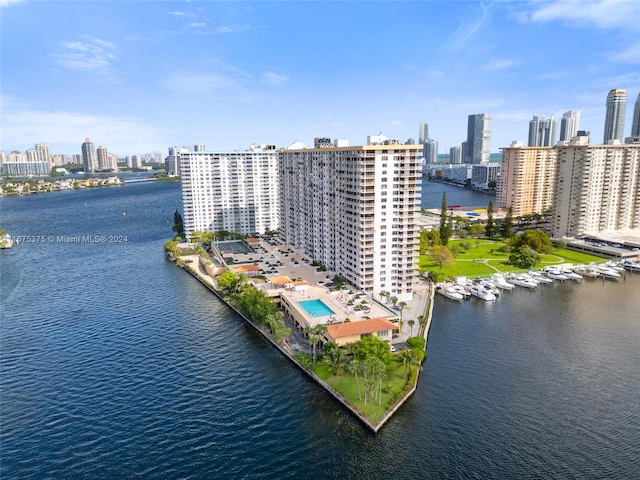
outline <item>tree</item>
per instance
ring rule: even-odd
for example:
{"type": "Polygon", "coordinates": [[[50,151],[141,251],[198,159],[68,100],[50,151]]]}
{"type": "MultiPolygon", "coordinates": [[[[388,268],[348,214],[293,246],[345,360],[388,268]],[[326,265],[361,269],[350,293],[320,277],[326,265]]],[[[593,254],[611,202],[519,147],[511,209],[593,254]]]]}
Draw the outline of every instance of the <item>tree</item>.
{"type": "Polygon", "coordinates": [[[441,273],[443,267],[451,265],[454,263],[453,255],[447,246],[441,245],[443,246],[436,246],[431,248],[429,252],[429,257],[435,262],[439,265],[439,273],[441,273]]]}
{"type": "Polygon", "coordinates": [[[404,309],[407,305],[407,303],[403,301],[400,301],[398,304],[398,305],[400,308],[400,316],[402,320],[402,314],[404,309]]]}
{"type": "Polygon", "coordinates": [[[442,199],[440,217],[440,221],[439,234],[442,244],[446,245],[448,238],[446,234],[446,230],[447,226],[446,227],[447,217],[447,207],[446,192],[443,192],[442,199]]]}
{"type": "Polygon", "coordinates": [[[413,336],[413,328],[415,324],[415,320],[411,319],[407,322],[410,327],[411,336],[413,336]]]}
{"type": "Polygon", "coordinates": [[[453,215],[452,213],[448,216],[445,228],[445,235],[441,237],[441,241],[442,245],[448,245],[448,240],[452,237],[453,233],[453,215]]]}
{"type": "Polygon", "coordinates": [[[239,275],[229,270],[228,270],[217,277],[218,287],[224,292],[231,292],[236,290],[236,287],[240,279],[239,275]]]}
{"type": "Polygon", "coordinates": [[[539,254],[534,250],[530,248],[524,247],[518,247],[510,254],[509,259],[510,263],[516,266],[523,268],[531,268],[535,266],[540,260],[539,254]]]}
{"type": "Polygon", "coordinates": [[[393,305],[395,307],[398,301],[398,297],[396,296],[391,296],[389,299],[393,305]]]}
{"type": "Polygon", "coordinates": [[[336,344],[332,342],[328,342],[325,346],[326,358],[325,356],[326,361],[334,372],[334,375],[339,375],[346,364],[346,359],[344,353],[336,344]]]}
{"type": "Polygon", "coordinates": [[[369,335],[362,337],[363,338],[354,344],[354,356],[359,359],[362,360],[373,357],[377,358],[385,362],[391,360],[392,356],[388,343],[380,339],[374,335],[369,335]]]}
{"type": "Polygon", "coordinates": [[[418,319],[420,327],[420,335],[424,335],[425,330],[428,320],[428,319],[427,315],[422,315],[418,317],[418,319]]]}
{"type": "Polygon", "coordinates": [[[362,361],[357,358],[352,358],[347,367],[351,373],[355,374],[358,391],[358,399],[361,400],[361,393],[359,379],[358,374],[361,373],[363,366],[362,361]]]}
{"type": "Polygon", "coordinates": [[[512,247],[518,248],[525,247],[532,249],[539,253],[550,253],[552,249],[552,244],[548,235],[541,230],[533,230],[526,230],[519,235],[512,237],[511,243],[512,247]]]}
{"type": "Polygon", "coordinates": [[[496,231],[496,227],[493,216],[494,211],[493,209],[493,205],[492,201],[489,201],[487,212],[487,221],[485,229],[486,236],[492,240],[495,235],[496,231]]]}
{"type": "Polygon", "coordinates": [[[473,224],[469,227],[469,231],[470,235],[476,237],[480,236],[485,235],[485,226],[479,223],[475,224],[473,224]]]}
{"type": "Polygon", "coordinates": [[[512,207],[509,207],[507,214],[503,220],[501,224],[501,235],[506,239],[512,238],[513,232],[512,234],[513,225],[513,212],[512,207]]]}

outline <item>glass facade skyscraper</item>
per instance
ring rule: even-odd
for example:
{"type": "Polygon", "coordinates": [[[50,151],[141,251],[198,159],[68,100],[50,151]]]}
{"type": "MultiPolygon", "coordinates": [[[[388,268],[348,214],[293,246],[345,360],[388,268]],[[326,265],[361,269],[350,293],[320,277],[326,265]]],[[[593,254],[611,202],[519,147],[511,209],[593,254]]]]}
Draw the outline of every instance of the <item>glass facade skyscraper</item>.
{"type": "Polygon", "coordinates": [[[627,91],[623,89],[612,89],[607,96],[604,135],[603,144],[607,144],[609,141],[614,140],[623,141],[625,117],[627,97],[627,91]]]}

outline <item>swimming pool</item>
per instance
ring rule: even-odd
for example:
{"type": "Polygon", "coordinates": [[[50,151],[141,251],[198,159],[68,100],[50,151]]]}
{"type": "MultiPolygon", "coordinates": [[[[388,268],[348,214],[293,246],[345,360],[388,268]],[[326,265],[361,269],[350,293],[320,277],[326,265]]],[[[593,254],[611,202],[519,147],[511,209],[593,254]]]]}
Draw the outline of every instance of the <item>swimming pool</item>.
{"type": "Polygon", "coordinates": [[[312,299],[299,302],[297,303],[312,317],[319,317],[331,315],[336,313],[328,307],[325,303],[318,299],[312,299]]]}

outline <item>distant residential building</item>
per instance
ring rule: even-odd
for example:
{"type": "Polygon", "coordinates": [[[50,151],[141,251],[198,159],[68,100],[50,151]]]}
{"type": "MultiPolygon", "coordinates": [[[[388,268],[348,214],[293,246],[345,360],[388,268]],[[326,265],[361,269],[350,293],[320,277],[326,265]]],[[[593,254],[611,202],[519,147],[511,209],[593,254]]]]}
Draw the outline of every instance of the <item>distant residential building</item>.
{"type": "Polygon", "coordinates": [[[205,145],[201,143],[194,145],[194,151],[197,152],[202,152],[206,151],[205,145]]]}
{"type": "Polygon", "coordinates": [[[438,142],[432,139],[428,139],[424,142],[423,149],[423,155],[426,163],[433,164],[438,162],[438,142]]]}
{"type": "Polygon", "coordinates": [[[38,152],[34,149],[27,149],[25,153],[27,163],[28,162],[39,162],[38,156],[38,152]]]}
{"type": "Polygon", "coordinates": [[[567,146],[559,147],[558,169],[552,225],[552,235],[557,238],[597,234],[604,231],[615,231],[640,228],[640,143],[628,144],[589,145],[584,141],[578,141],[585,137],[578,137],[567,146]]]}
{"type": "MultiPolygon", "coordinates": [[[[335,139],[334,142],[334,146],[339,148],[340,147],[345,147],[350,145],[350,143],[348,139],[335,139]]],[[[305,147],[302,148],[306,148],[306,145],[305,147]]]]}
{"type": "Polygon", "coordinates": [[[428,124],[423,122],[422,121],[419,125],[419,133],[418,140],[419,144],[424,145],[428,138],[429,140],[428,124]]]}
{"type": "Polygon", "coordinates": [[[381,132],[377,135],[375,135],[367,136],[367,145],[385,145],[390,139],[381,133],[381,132]]]}
{"type": "Polygon", "coordinates": [[[488,189],[491,182],[497,182],[500,170],[500,164],[496,163],[488,163],[486,164],[476,164],[472,165],[472,178],[471,176],[472,186],[479,188],[488,189]]]}
{"type": "Polygon", "coordinates": [[[415,223],[415,217],[421,203],[421,180],[420,161],[422,154],[422,145],[385,144],[281,151],[282,205],[280,228],[282,238],[289,244],[343,277],[356,288],[372,295],[385,291],[404,301],[411,299],[417,276],[417,244],[418,230],[415,223]]]}
{"type": "Polygon", "coordinates": [[[95,172],[98,168],[98,164],[97,155],[94,145],[87,136],[82,146],[82,150],[83,166],[85,173],[91,173],[95,172]]]}
{"type": "Polygon", "coordinates": [[[461,162],[464,163],[469,163],[468,159],[469,161],[468,146],[466,139],[465,141],[461,142],[461,162]]]}
{"type": "Polygon", "coordinates": [[[462,184],[471,179],[472,177],[472,165],[466,164],[442,164],[438,165],[426,165],[424,173],[429,177],[457,182],[462,184]]]}
{"type": "Polygon", "coordinates": [[[623,141],[627,96],[627,91],[623,89],[612,89],[607,96],[603,145],[608,143],[616,140],[621,143],[623,141]]]}
{"type": "Polygon", "coordinates": [[[16,177],[39,176],[48,176],[51,170],[49,162],[31,161],[20,161],[18,162],[6,162],[2,164],[2,168],[3,174],[16,177]]]}
{"type": "Polygon", "coordinates": [[[288,150],[293,150],[306,149],[306,143],[297,141],[295,141],[285,148],[288,150]]]}
{"type": "Polygon", "coordinates": [[[323,148],[332,147],[333,145],[330,138],[326,137],[316,137],[318,138],[314,138],[314,148],[323,148]]]}
{"type": "Polygon", "coordinates": [[[98,165],[97,169],[103,171],[108,169],[108,152],[106,148],[102,146],[99,146],[96,150],[98,165]]]}
{"type": "Polygon", "coordinates": [[[36,144],[35,149],[37,153],[37,161],[44,162],[51,164],[51,156],[49,152],[49,148],[48,144],[36,144]]]}
{"type": "Polygon", "coordinates": [[[560,135],[559,142],[568,142],[576,136],[579,128],[580,118],[580,110],[571,110],[564,113],[561,120],[560,135]]]}
{"type": "Polygon", "coordinates": [[[461,147],[455,146],[454,147],[450,147],[449,156],[449,163],[452,164],[461,164],[462,160],[461,151],[461,147]]]}
{"type": "Polygon", "coordinates": [[[143,168],[143,165],[142,156],[138,155],[134,155],[132,156],[131,157],[131,166],[132,168],[141,169],[143,168]]]}
{"type": "Polygon", "coordinates": [[[513,142],[510,147],[502,148],[502,162],[496,192],[497,196],[496,206],[503,208],[512,208],[514,217],[546,212],[554,205],[556,178],[556,170],[559,149],[551,147],[525,147],[519,142],[513,142]]]}
{"type": "Polygon", "coordinates": [[[83,156],[80,154],[72,154],[72,162],[73,164],[82,165],[83,163],[83,156]]]}
{"type": "Polygon", "coordinates": [[[490,153],[491,121],[490,115],[485,114],[468,115],[467,148],[465,163],[478,164],[489,163],[490,153]]]}
{"type": "Polygon", "coordinates": [[[632,120],[632,124],[631,137],[640,137],[640,95],[639,93],[635,103],[633,116],[632,120]]]}
{"type": "Polygon", "coordinates": [[[529,124],[529,136],[528,145],[529,147],[540,146],[551,146],[555,145],[556,133],[556,121],[552,116],[548,119],[544,116],[539,117],[534,115],[529,124]]]}
{"type": "Polygon", "coordinates": [[[108,154],[107,157],[107,170],[116,171],[118,171],[118,161],[116,155],[112,154],[108,154]]]}
{"type": "Polygon", "coordinates": [[[180,152],[180,167],[182,178],[182,190],[184,213],[184,225],[187,238],[193,231],[217,231],[222,230],[249,235],[279,228],[279,178],[278,153],[275,149],[261,150],[252,150],[229,152],[180,152]]]}

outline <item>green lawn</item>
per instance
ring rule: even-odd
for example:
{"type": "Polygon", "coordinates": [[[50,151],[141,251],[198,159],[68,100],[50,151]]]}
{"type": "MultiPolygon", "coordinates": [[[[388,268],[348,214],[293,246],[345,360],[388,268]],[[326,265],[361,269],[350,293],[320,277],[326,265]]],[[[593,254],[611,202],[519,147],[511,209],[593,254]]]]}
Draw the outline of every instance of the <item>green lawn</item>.
{"type": "MultiPolygon", "coordinates": [[[[358,388],[355,376],[347,371],[338,376],[333,376],[325,380],[328,384],[334,388],[341,394],[374,425],[381,420],[387,412],[393,401],[398,398],[398,394],[403,391],[408,379],[408,374],[400,363],[392,360],[386,367],[386,375],[383,381],[383,392],[380,406],[378,406],[378,401],[371,400],[366,404],[358,398],[358,388]]],[[[362,376],[359,376],[361,397],[364,398],[364,382],[362,376]]]]}
{"type": "MultiPolygon", "coordinates": [[[[498,271],[503,272],[514,272],[522,269],[507,264],[509,253],[497,251],[506,243],[499,241],[468,239],[450,241],[448,246],[457,245],[464,241],[472,245],[469,250],[461,250],[452,266],[444,267],[441,271],[448,277],[465,276],[470,278],[481,276],[486,277],[498,271]]],[[[541,255],[541,263],[535,268],[541,268],[547,265],[563,263],[572,263],[577,264],[581,263],[602,262],[603,258],[571,250],[554,248],[550,254],[541,255]]],[[[430,271],[439,272],[439,266],[425,255],[419,255],[419,268],[420,272],[430,271]]]]}

